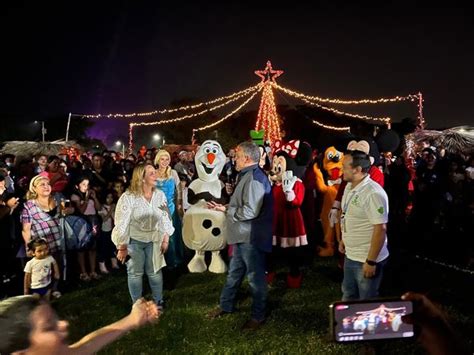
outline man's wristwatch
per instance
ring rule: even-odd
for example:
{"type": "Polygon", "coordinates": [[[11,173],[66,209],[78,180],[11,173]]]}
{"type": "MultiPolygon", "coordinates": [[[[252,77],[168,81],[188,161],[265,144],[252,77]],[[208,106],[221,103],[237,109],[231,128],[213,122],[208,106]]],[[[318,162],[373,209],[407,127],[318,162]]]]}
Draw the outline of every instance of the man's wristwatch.
{"type": "Polygon", "coordinates": [[[366,259],[366,263],[371,266],[376,266],[377,264],[377,262],[375,261],[371,261],[373,260],[366,259]]]}

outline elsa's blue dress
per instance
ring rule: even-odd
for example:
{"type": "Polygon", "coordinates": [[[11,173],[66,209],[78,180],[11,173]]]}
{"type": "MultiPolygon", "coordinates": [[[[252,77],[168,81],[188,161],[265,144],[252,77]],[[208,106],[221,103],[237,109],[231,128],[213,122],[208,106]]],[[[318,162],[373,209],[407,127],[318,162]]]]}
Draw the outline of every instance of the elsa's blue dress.
{"type": "Polygon", "coordinates": [[[169,246],[165,256],[166,263],[169,268],[175,268],[184,262],[184,244],[182,238],[182,226],[180,217],[176,208],[175,201],[177,189],[175,179],[172,177],[165,179],[158,179],[155,186],[166,195],[168,206],[175,230],[174,234],[170,237],[169,246]]]}

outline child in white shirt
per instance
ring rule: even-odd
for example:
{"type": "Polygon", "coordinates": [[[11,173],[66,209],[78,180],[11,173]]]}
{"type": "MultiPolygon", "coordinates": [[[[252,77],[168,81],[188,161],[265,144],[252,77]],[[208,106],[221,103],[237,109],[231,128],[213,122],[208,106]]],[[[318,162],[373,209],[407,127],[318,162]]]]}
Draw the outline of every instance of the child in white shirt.
{"type": "MultiPolygon", "coordinates": [[[[52,281],[52,277],[54,277],[56,285],[59,280],[60,276],[58,264],[49,253],[47,241],[43,239],[38,239],[29,243],[28,247],[33,253],[34,258],[27,262],[24,270],[25,274],[24,281],[24,295],[32,294],[37,295],[48,300],[49,300],[52,290],[55,289],[52,281]]],[[[59,291],[54,290],[53,297],[58,298],[61,296],[59,291]]]]}

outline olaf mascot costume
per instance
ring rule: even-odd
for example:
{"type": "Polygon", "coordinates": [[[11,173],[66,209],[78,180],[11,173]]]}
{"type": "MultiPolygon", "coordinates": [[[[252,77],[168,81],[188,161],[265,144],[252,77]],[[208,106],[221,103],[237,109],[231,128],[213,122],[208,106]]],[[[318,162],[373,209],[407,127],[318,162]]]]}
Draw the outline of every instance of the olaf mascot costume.
{"type": "Polygon", "coordinates": [[[186,246],[191,249],[196,251],[195,255],[189,263],[188,268],[190,272],[197,273],[207,271],[207,266],[205,260],[205,251],[212,251],[212,258],[209,267],[209,271],[216,273],[225,273],[227,268],[225,263],[220,256],[220,252],[226,245],[226,217],[225,212],[212,210],[207,208],[207,202],[213,201],[222,204],[227,204],[229,198],[225,191],[225,185],[219,180],[219,176],[226,162],[226,157],[218,141],[206,140],[201,146],[197,152],[195,158],[195,162],[198,178],[191,183],[188,190],[188,201],[191,206],[184,215],[183,224],[183,239],[186,246]]]}

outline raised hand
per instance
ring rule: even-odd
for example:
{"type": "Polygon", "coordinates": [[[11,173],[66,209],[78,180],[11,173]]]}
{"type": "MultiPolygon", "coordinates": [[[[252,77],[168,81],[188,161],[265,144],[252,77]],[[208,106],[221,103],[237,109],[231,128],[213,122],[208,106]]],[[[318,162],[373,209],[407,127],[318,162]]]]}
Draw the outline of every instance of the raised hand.
{"type": "Polygon", "coordinates": [[[293,176],[293,172],[291,170],[289,171],[285,171],[282,176],[282,186],[283,192],[288,192],[292,191],[295,184],[297,180],[297,176],[293,176]]]}

